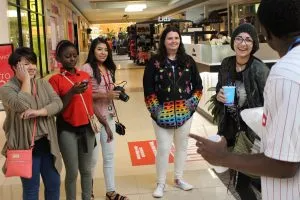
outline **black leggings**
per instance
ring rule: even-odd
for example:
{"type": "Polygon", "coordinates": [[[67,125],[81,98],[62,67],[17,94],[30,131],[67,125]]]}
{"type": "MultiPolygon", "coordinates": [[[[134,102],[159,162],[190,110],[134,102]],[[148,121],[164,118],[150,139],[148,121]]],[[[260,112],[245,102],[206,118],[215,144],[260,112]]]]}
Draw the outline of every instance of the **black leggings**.
{"type": "Polygon", "coordinates": [[[239,195],[241,199],[242,200],[257,200],[256,196],[252,188],[251,187],[251,178],[248,176],[242,173],[238,172],[238,176],[236,186],[236,190],[239,195]]]}

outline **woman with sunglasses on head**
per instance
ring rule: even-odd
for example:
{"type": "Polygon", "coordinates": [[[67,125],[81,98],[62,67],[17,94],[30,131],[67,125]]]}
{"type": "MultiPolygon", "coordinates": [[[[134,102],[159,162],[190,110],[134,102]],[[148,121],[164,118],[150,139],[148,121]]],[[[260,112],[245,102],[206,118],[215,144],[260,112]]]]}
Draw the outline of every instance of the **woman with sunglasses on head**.
{"type": "MultiPolygon", "coordinates": [[[[245,131],[250,140],[254,141],[254,140],[259,138],[243,121],[240,116],[240,111],[247,108],[261,107],[264,103],[263,93],[269,70],[267,66],[260,60],[253,55],[259,48],[259,43],[257,33],[255,29],[251,24],[246,23],[240,25],[233,31],[231,39],[231,47],[235,52],[235,56],[228,57],[223,60],[218,75],[218,82],[216,88],[217,93],[216,98],[219,105],[224,107],[219,114],[218,134],[225,137],[229,148],[233,147],[235,144],[236,133],[239,131],[245,131]],[[234,86],[236,87],[234,104],[230,106],[224,106],[226,99],[222,86],[234,86]]],[[[238,174],[236,182],[236,189],[242,200],[255,200],[256,196],[251,187],[251,178],[243,173],[237,172],[238,174]]]]}
{"type": "MultiPolygon", "coordinates": [[[[97,116],[105,119],[105,122],[99,134],[96,135],[97,145],[93,151],[92,168],[93,177],[94,177],[96,166],[99,156],[99,147],[101,143],[103,162],[103,170],[106,188],[106,200],[127,200],[128,198],[116,192],[114,169],[114,158],[115,144],[113,138],[113,133],[115,133],[115,122],[113,118],[115,115],[115,109],[113,104],[113,100],[118,100],[120,95],[120,91],[113,91],[114,87],[116,66],[112,58],[112,51],[107,41],[103,38],[97,38],[92,41],[86,63],[81,68],[81,70],[87,72],[90,76],[92,86],[94,111],[97,116]]],[[[92,199],[94,196],[92,192],[92,199]]]]}

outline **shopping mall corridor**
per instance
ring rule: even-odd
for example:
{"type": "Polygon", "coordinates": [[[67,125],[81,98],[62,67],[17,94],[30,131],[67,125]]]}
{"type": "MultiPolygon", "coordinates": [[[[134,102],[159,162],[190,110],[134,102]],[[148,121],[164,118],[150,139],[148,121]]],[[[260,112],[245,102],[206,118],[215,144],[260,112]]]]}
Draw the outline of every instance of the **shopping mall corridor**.
{"type": "MultiPolygon", "coordinates": [[[[130,97],[128,102],[117,101],[116,105],[121,122],[126,125],[126,136],[115,135],[116,148],[115,159],[117,193],[125,194],[132,200],[144,200],[153,199],[152,194],[155,187],[155,164],[154,156],[155,148],[151,148],[155,137],[152,125],[152,121],[146,108],[143,100],[142,79],[144,67],[133,64],[125,55],[121,57],[114,57],[118,68],[116,75],[117,82],[126,81],[128,82],[125,88],[127,93],[130,97]]],[[[190,139],[188,150],[188,160],[186,164],[186,170],[184,175],[184,179],[195,187],[193,190],[185,192],[173,187],[173,164],[169,164],[169,169],[166,192],[162,199],[173,200],[184,200],[188,199],[195,200],[224,200],[235,199],[220,180],[209,167],[209,165],[196,153],[194,141],[190,139]]],[[[6,178],[1,172],[0,177],[0,200],[21,200],[22,191],[19,178],[6,178]]],[[[191,132],[204,136],[216,133],[216,127],[197,113],[195,113],[192,125],[191,132]]],[[[95,199],[100,200],[105,199],[105,188],[102,170],[102,157],[100,152],[100,157],[97,168],[96,178],[94,184],[95,199]]],[[[61,199],[65,200],[64,187],[64,180],[65,172],[63,171],[61,175],[62,184],[61,185],[61,199]]],[[[1,128],[0,135],[0,147],[2,148],[4,141],[4,134],[1,128]]],[[[5,112],[0,112],[0,126],[2,126],[5,116],[5,112]]],[[[78,180],[77,195],[80,200],[80,185],[78,180]]],[[[3,165],[5,159],[1,154],[0,159],[0,165],[3,165]]],[[[40,199],[43,199],[43,187],[41,183],[40,199]]]]}

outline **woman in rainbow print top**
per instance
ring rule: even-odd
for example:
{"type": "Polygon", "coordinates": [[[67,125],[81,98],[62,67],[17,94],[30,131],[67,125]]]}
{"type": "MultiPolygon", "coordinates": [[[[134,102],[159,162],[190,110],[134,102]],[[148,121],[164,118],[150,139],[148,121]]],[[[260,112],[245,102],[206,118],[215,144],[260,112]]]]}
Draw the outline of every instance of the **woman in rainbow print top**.
{"type": "Polygon", "coordinates": [[[163,32],[160,39],[158,54],[152,57],[145,69],[143,80],[145,102],[153,120],[153,126],[155,131],[157,142],[156,168],[157,174],[157,186],[153,194],[154,197],[158,198],[163,196],[165,186],[169,155],[174,137],[175,150],[175,169],[174,180],[175,186],[183,190],[191,190],[193,186],[183,181],[182,176],[187,153],[188,135],[190,131],[191,123],[191,118],[196,109],[202,94],[202,81],[199,75],[195,62],[192,57],[186,54],[181,38],[179,30],[174,27],[167,27],[163,32]]]}

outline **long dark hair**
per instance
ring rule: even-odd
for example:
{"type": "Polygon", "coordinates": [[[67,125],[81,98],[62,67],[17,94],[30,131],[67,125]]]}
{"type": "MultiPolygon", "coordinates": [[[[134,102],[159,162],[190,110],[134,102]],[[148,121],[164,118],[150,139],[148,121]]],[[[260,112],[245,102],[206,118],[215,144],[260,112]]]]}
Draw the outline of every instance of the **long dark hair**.
{"type": "Polygon", "coordinates": [[[116,66],[112,58],[112,51],[107,41],[103,38],[97,37],[99,38],[94,39],[91,44],[86,62],[84,63],[89,63],[93,70],[93,75],[99,85],[101,81],[101,77],[100,70],[98,67],[98,61],[96,58],[95,54],[95,50],[98,44],[102,43],[105,44],[108,50],[108,54],[107,58],[103,63],[107,69],[111,72],[112,76],[113,82],[115,82],[115,76],[116,66]]]}
{"type": "Polygon", "coordinates": [[[184,44],[183,46],[181,35],[179,31],[176,27],[172,26],[170,26],[165,29],[164,30],[161,35],[160,40],[158,52],[158,60],[159,58],[160,62],[164,62],[168,56],[166,47],[165,46],[165,40],[169,32],[177,32],[180,38],[180,42],[176,55],[176,59],[179,65],[180,66],[184,66],[186,65],[189,58],[185,51],[184,44]]]}

